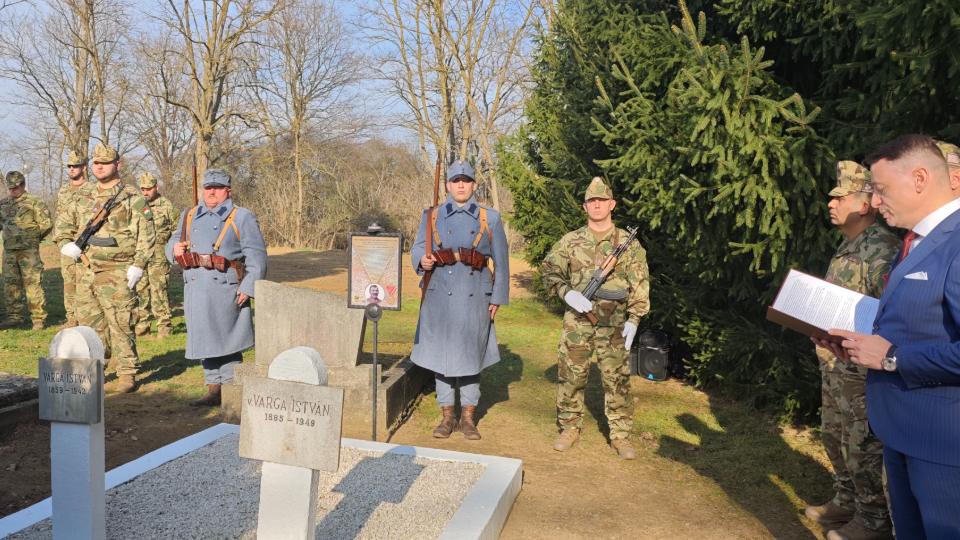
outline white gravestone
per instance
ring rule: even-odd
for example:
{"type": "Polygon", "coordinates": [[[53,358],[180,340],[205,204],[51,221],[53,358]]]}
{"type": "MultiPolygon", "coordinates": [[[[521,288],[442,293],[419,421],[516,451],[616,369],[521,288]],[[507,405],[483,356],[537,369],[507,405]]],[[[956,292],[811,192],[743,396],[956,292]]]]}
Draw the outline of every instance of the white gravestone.
{"type": "Polygon", "coordinates": [[[103,405],[103,370],[104,347],[93,328],[82,326],[61,330],[52,340],[49,349],[49,359],[40,359],[41,418],[51,419],[51,456],[52,522],[54,539],[105,539],[105,463],[103,405]]]}
{"type": "Polygon", "coordinates": [[[244,379],[241,419],[240,456],[263,460],[261,478],[257,534],[259,539],[306,539],[315,537],[319,470],[337,471],[339,464],[343,395],[343,389],[327,387],[327,368],[319,353],[310,347],[296,347],[280,353],[269,366],[269,379],[250,377],[244,379]]]}

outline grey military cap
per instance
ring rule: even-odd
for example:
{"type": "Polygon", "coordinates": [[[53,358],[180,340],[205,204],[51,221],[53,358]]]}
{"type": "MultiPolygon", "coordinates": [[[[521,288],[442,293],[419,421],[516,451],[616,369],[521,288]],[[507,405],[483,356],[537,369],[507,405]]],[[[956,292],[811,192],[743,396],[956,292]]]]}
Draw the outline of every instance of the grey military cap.
{"type": "Polygon", "coordinates": [[[447,180],[448,182],[459,176],[464,176],[470,178],[471,180],[475,180],[475,172],[472,166],[467,161],[461,160],[457,160],[450,164],[447,170],[447,180]]]}
{"type": "Polygon", "coordinates": [[[216,185],[230,187],[231,185],[231,176],[221,169],[209,169],[205,171],[203,178],[202,185],[204,187],[216,185]]]}

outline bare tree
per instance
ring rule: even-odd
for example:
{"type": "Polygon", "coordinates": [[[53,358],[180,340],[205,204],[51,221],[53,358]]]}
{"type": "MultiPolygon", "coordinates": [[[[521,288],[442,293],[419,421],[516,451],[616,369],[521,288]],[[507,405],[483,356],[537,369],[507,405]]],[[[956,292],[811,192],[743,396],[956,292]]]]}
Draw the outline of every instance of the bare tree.
{"type": "MultiPolygon", "coordinates": [[[[52,117],[61,131],[67,147],[86,157],[94,118],[97,117],[101,140],[109,142],[110,134],[115,132],[116,123],[126,92],[120,55],[121,45],[125,38],[126,16],[123,4],[117,0],[44,0],[41,6],[25,4],[9,11],[10,15],[3,20],[8,31],[0,35],[0,76],[13,80],[26,90],[25,94],[10,100],[13,104],[34,109],[43,115],[52,117]]],[[[15,3],[7,1],[0,8],[9,7],[15,3]]]]}
{"type": "Polygon", "coordinates": [[[290,239],[294,246],[302,246],[304,241],[304,223],[307,183],[317,178],[316,171],[305,169],[305,154],[310,150],[305,139],[309,137],[313,145],[355,134],[361,127],[350,106],[352,88],[362,75],[361,57],[353,48],[339,15],[331,2],[316,0],[299,0],[290,4],[266,25],[263,45],[252,59],[247,85],[260,114],[259,120],[272,144],[271,161],[291,159],[294,179],[292,202],[290,239]]]}
{"type": "Polygon", "coordinates": [[[495,207],[501,208],[497,179],[492,175],[495,141],[519,120],[528,82],[528,74],[522,59],[530,24],[544,4],[542,0],[369,0],[368,11],[378,23],[368,30],[378,46],[385,51],[379,63],[382,77],[389,82],[390,92],[406,107],[410,120],[399,124],[417,133],[420,152],[424,163],[431,163],[431,148],[447,163],[454,157],[474,160],[480,181],[489,181],[491,198],[495,207]]]}
{"type": "Polygon", "coordinates": [[[179,45],[169,48],[159,66],[161,78],[165,87],[164,99],[169,103],[186,111],[190,117],[196,142],[195,157],[198,174],[202,175],[211,162],[211,143],[219,126],[229,117],[242,115],[243,111],[235,106],[239,101],[229,99],[244,47],[256,38],[262,24],[276,14],[285,5],[285,0],[166,0],[163,13],[159,18],[177,38],[179,45]],[[185,79],[189,89],[186,95],[178,95],[176,88],[185,79]]]}

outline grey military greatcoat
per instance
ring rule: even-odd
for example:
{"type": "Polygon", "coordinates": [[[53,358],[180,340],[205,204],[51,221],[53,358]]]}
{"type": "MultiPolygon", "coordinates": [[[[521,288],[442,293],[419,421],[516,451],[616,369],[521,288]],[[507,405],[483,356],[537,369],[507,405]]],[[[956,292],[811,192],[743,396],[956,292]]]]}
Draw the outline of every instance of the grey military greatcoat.
{"type": "MultiPolygon", "coordinates": [[[[234,220],[236,231],[229,227],[217,254],[232,260],[242,260],[246,267],[246,274],[242,282],[238,282],[236,271],[229,267],[225,273],[213,269],[197,268],[184,270],[184,312],[188,331],[185,357],[189,359],[215,358],[247,349],[255,344],[250,302],[241,307],[236,305],[237,290],[253,298],[255,281],[265,276],[267,259],[266,248],[259,226],[253,213],[246,209],[238,207],[234,220]]],[[[202,204],[195,208],[189,238],[191,252],[199,254],[210,254],[233,206],[231,198],[212,210],[202,204]]],[[[167,243],[166,256],[173,263],[173,245],[180,241],[188,209],[180,215],[178,227],[167,243]]]]}
{"type": "MultiPolygon", "coordinates": [[[[492,256],[495,266],[494,275],[487,269],[476,271],[461,263],[445,266],[435,266],[420,312],[416,336],[411,358],[415,364],[449,377],[474,375],[500,360],[494,324],[490,321],[488,309],[490,304],[503,305],[508,304],[509,282],[508,246],[499,213],[492,209],[487,209],[487,223],[492,234],[484,233],[477,249],[485,255],[492,256]]],[[[475,237],[480,229],[480,207],[473,197],[461,207],[449,197],[437,210],[437,230],[443,248],[471,248],[475,237]]],[[[424,273],[419,263],[426,250],[426,225],[429,211],[424,211],[411,255],[414,268],[420,275],[424,273]]]]}

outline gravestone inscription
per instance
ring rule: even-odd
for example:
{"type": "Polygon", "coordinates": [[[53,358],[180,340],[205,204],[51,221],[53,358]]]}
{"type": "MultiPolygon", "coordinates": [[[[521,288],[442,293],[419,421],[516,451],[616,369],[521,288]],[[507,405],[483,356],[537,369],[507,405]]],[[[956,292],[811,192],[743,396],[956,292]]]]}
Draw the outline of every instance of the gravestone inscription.
{"type": "Polygon", "coordinates": [[[101,421],[102,397],[103,374],[102,361],[94,359],[51,358],[41,358],[39,362],[39,419],[49,421],[88,424],[95,424],[101,421]]]}

